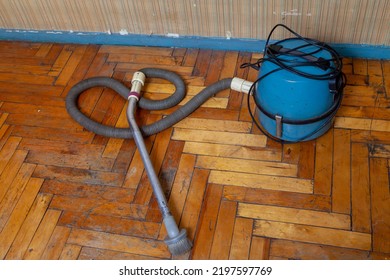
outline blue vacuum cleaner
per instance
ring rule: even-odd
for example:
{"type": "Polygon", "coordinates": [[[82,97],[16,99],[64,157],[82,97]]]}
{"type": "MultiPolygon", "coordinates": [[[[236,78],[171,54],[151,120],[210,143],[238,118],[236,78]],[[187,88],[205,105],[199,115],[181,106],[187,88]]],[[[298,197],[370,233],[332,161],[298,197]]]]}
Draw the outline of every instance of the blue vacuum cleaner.
{"type": "Polygon", "coordinates": [[[344,80],[341,70],[342,65],[340,57],[332,48],[325,44],[311,39],[303,38],[283,25],[277,25],[271,32],[267,40],[264,58],[253,64],[245,64],[240,67],[250,66],[259,71],[259,78],[254,83],[237,77],[220,80],[204,89],[185,104],[171,114],[152,124],[139,127],[134,116],[137,108],[149,110],[165,110],[175,106],[181,102],[185,96],[186,88],[182,79],[176,74],[167,70],[152,68],[146,68],[134,73],[131,89],[114,79],[106,77],[94,77],[79,82],[70,89],[66,98],[66,108],[69,115],[76,121],[90,131],[108,137],[134,139],[138,148],[160,210],[167,233],[165,241],[172,255],[179,255],[188,252],[192,247],[192,242],[187,237],[186,229],[179,229],[169,209],[168,204],[144,143],[143,137],[158,133],[172,126],[189,115],[215,94],[225,89],[231,89],[248,94],[248,108],[255,124],[267,135],[273,139],[285,142],[296,142],[310,140],[320,136],[331,127],[333,118],[341,103],[344,80]],[[106,87],[112,89],[128,101],[127,114],[129,128],[117,128],[104,125],[93,120],[82,112],[78,106],[78,98],[85,91],[94,87],[106,87]],[[174,94],[163,100],[151,100],[142,96],[141,90],[147,78],[159,78],[167,80],[174,84],[176,89],[174,94]],[[271,33],[279,26],[283,26],[293,33],[295,37],[269,44],[271,33]],[[249,105],[250,96],[254,97],[258,113],[259,124],[249,105]]]}
{"type": "Polygon", "coordinates": [[[346,77],[342,72],[342,61],[338,53],[328,45],[313,39],[302,37],[284,25],[280,24],[274,27],[268,36],[264,56],[255,63],[242,65],[242,67],[250,66],[259,71],[258,78],[251,88],[251,92],[258,110],[257,116],[260,122],[259,124],[250,109],[251,116],[254,122],[264,134],[277,141],[288,142],[298,142],[312,140],[322,135],[332,126],[332,122],[337,111],[341,104],[346,77]],[[279,27],[284,28],[296,36],[290,38],[270,43],[271,34],[279,27]]]}

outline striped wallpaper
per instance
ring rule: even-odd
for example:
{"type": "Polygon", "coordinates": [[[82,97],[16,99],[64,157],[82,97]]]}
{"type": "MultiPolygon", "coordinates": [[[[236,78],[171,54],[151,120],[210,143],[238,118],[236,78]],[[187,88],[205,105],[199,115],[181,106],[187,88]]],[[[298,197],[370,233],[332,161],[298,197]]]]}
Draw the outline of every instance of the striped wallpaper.
{"type": "MultiPolygon", "coordinates": [[[[177,36],[196,36],[219,37],[265,39],[273,26],[278,23],[284,23],[302,35],[331,43],[344,43],[378,45],[390,46],[390,0],[384,0],[0,0],[0,28],[9,29],[45,30],[83,32],[99,32],[128,34],[151,34],[177,36]]],[[[274,39],[286,36],[280,33],[274,39]]]]}

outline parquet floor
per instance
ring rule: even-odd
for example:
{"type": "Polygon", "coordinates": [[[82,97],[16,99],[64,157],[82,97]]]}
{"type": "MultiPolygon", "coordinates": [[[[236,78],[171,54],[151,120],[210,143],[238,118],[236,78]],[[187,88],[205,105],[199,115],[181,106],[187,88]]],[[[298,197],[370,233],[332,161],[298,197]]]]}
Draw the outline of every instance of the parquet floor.
{"type": "MultiPolygon", "coordinates": [[[[146,139],[147,146],[166,193],[173,213],[180,226],[187,229],[194,244],[191,254],[180,257],[192,259],[390,259],[390,205],[389,182],[390,144],[390,61],[382,61],[346,58],[344,70],[348,77],[343,104],[336,118],[334,128],[317,140],[299,144],[281,145],[266,138],[254,128],[248,114],[246,101],[241,94],[227,90],[212,98],[188,118],[174,127],[146,139]]],[[[24,42],[0,42],[0,259],[171,259],[170,255],[163,242],[165,231],[136,147],[132,140],[108,139],[84,130],[68,116],[64,107],[64,98],[73,84],[89,76],[110,76],[129,84],[134,71],[144,67],[158,67],[173,70],[182,76],[189,88],[185,103],[204,87],[224,77],[236,76],[255,80],[257,72],[240,68],[241,63],[257,59],[261,54],[190,49],[28,43],[24,42]]],[[[125,101],[108,89],[96,88],[85,93],[80,100],[82,109],[94,119],[109,125],[126,126],[125,101]]],[[[149,79],[144,94],[154,99],[172,94],[172,86],[164,80],[149,79]]],[[[139,111],[140,123],[151,123],[173,110],[159,112],[139,111]]]]}

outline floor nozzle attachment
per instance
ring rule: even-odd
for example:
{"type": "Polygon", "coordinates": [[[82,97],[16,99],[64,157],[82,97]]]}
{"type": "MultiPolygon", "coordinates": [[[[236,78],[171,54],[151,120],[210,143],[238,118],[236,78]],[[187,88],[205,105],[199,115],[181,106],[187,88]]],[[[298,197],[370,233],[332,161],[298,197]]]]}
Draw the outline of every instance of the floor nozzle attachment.
{"type": "Polygon", "coordinates": [[[185,229],[182,229],[177,236],[171,237],[167,237],[164,241],[168,248],[171,254],[175,256],[184,254],[190,251],[192,247],[192,243],[187,237],[187,233],[185,229]]]}

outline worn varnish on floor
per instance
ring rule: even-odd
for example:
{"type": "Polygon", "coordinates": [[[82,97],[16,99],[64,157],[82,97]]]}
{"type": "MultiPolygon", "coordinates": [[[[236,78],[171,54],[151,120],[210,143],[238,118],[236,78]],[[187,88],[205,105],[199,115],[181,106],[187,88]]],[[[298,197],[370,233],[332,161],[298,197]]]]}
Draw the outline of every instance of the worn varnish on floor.
{"type": "MultiPolygon", "coordinates": [[[[217,94],[189,117],[167,130],[146,139],[146,144],[168,198],[170,207],[180,227],[186,228],[195,245],[191,254],[181,257],[195,259],[390,259],[390,205],[389,182],[390,142],[390,61],[347,59],[343,68],[348,78],[343,105],[336,116],[334,128],[319,139],[303,143],[282,145],[269,140],[254,127],[248,114],[246,100],[241,94],[227,90],[217,94]]],[[[163,241],[166,234],[161,222],[161,217],[138,152],[132,140],[110,139],[96,135],[82,128],[66,114],[64,98],[69,90],[77,81],[94,76],[109,76],[129,85],[133,72],[144,67],[158,67],[174,71],[184,78],[188,92],[182,106],[203,88],[222,78],[236,76],[254,80],[257,74],[255,70],[240,69],[240,63],[258,59],[260,54],[189,49],[27,43],[23,42],[0,42],[0,258],[5,259],[166,259],[172,258],[163,241]]],[[[126,101],[108,89],[95,88],[86,92],[80,99],[82,110],[94,119],[107,125],[126,127],[126,101]]],[[[144,95],[157,99],[170,95],[174,89],[168,82],[158,79],[148,79],[144,95]]],[[[176,108],[158,112],[138,111],[139,123],[153,123],[176,108]]]]}

